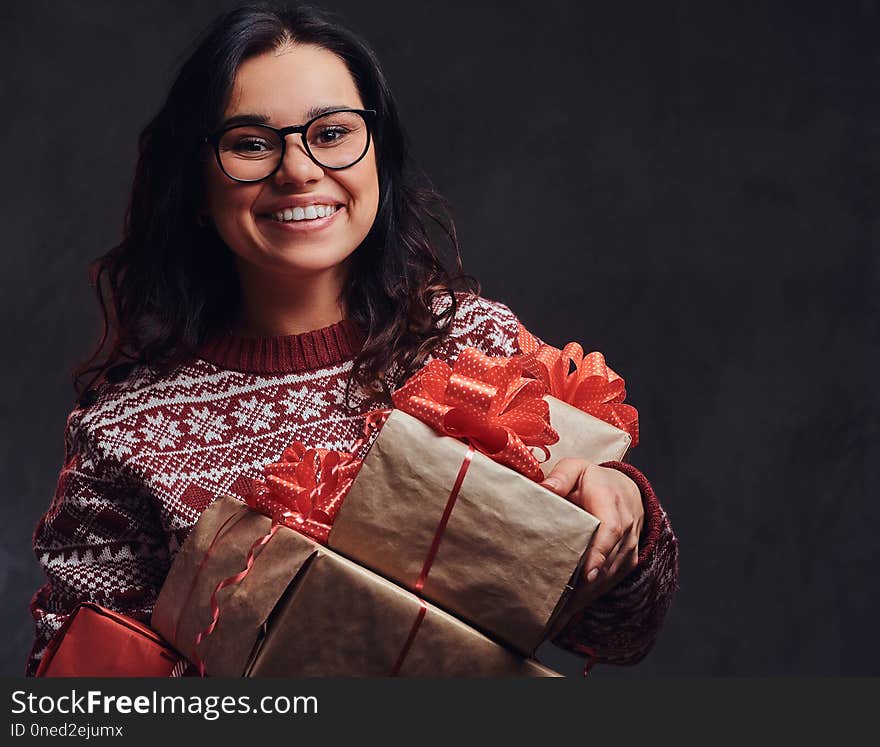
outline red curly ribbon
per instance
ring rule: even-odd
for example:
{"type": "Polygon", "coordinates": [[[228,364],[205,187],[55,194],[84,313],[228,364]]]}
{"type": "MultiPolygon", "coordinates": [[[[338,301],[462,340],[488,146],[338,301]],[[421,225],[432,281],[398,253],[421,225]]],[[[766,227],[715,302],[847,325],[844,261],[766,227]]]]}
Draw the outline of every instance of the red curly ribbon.
{"type": "MultiPolygon", "coordinates": [[[[251,571],[258,551],[269,542],[281,526],[289,527],[326,545],[332,523],[363,462],[354,456],[362,449],[373,432],[379,430],[390,414],[391,409],[373,410],[366,415],[362,434],[353,444],[352,453],[337,452],[324,449],[308,449],[298,441],[285,449],[279,462],[269,464],[264,467],[264,479],[255,480],[253,489],[246,499],[247,505],[272,519],[270,530],[253,542],[248,551],[245,568],[217,584],[210,597],[212,617],[210,623],[196,635],[193,654],[201,676],[205,677],[205,667],[197,651],[199,644],[213,633],[219,621],[220,611],[217,595],[222,589],[242,582],[251,571]]],[[[247,511],[242,511],[229,517],[218,529],[199,566],[190,587],[191,594],[197,579],[221,533],[232,518],[240,519],[247,511]]]]}
{"type": "MultiPolygon", "coordinates": [[[[205,565],[210,556],[213,549],[227,525],[232,521],[232,526],[246,514],[243,510],[228,516],[216,531],[203,556],[199,564],[196,569],[185,596],[186,602],[182,608],[185,609],[190,599],[205,565]]],[[[181,623],[183,619],[183,612],[182,610],[175,625],[174,638],[175,644],[179,639],[179,632],[181,623]]],[[[203,672],[204,668],[196,650],[194,649],[193,654],[200,671],[203,672]]]]}
{"type": "Polygon", "coordinates": [[[512,358],[522,366],[524,373],[542,382],[545,386],[548,394],[625,431],[632,436],[632,446],[637,446],[639,437],[638,413],[635,407],[623,403],[626,395],[625,381],[607,365],[601,352],[592,352],[585,356],[582,348],[577,342],[570,342],[561,350],[540,342],[520,325],[519,342],[523,354],[512,358]]]}
{"type": "MultiPolygon", "coordinates": [[[[224,588],[238,583],[248,575],[255,561],[257,550],[266,545],[282,524],[273,523],[269,532],[255,541],[249,549],[245,568],[241,571],[220,581],[211,594],[210,601],[212,616],[210,624],[197,634],[194,645],[194,654],[201,678],[205,676],[205,668],[204,663],[197,651],[199,644],[213,632],[219,621],[220,610],[216,595],[224,588]]],[[[221,527],[214,539],[218,536],[223,527],[221,527]]]]}
{"type": "Polygon", "coordinates": [[[545,447],[558,441],[558,434],[549,423],[549,407],[543,398],[545,386],[534,378],[523,378],[521,364],[510,359],[489,357],[474,348],[465,348],[451,367],[438,359],[433,360],[391,396],[395,406],[421,420],[441,434],[468,440],[474,447],[495,461],[510,467],[536,481],[543,480],[539,462],[528,447],[545,447]]]}

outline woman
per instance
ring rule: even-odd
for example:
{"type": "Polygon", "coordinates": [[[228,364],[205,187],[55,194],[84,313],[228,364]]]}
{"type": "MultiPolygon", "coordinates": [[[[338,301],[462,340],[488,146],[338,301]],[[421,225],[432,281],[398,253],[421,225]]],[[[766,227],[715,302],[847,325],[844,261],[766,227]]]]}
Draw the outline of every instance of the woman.
{"type": "MultiPolygon", "coordinates": [[[[93,267],[106,330],[93,356],[76,373],[79,401],[67,420],[65,460],[53,501],[36,528],[33,547],[49,579],[31,600],[37,635],[26,670],[32,675],[48,640],[79,601],[90,600],[147,621],[174,554],[211,500],[221,492],[245,496],[251,480],[291,442],[348,451],[361,432],[366,411],[390,403],[390,393],[433,357],[451,361],[467,345],[494,356],[519,354],[520,324],[508,307],[479,297],[476,282],[461,274],[454,228],[438,195],[415,184],[395,104],[375,57],[364,43],[316,9],[246,6],[220,17],[182,68],[161,110],[144,131],[123,240],[93,267]],[[448,271],[427,233],[431,221],[445,228],[454,250],[457,271],[448,271]]],[[[591,545],[584,576],[555,634],[555,642],[594,660],[625,665],[642,659],[657,635],[677,580],[677,542],[647,480],[630,464],[561,461],[544,484],[603,520],[591,545]]]]}

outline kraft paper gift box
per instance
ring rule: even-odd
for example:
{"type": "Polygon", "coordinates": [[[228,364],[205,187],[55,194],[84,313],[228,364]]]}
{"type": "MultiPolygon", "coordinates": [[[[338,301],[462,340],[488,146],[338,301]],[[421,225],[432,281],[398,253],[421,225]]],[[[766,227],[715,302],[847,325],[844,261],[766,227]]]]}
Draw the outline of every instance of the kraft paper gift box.
{"type": "Polygon", "coordinates": [[[216,595],[219,612],[216,628],[195,647],[197,636],[212,622],[211,596],[220,582],[245,569],[249,548],[270,530],[271,520],[230,496],[219,497],[202,515],[176,557],[154,608],[152,626],[189,659],[203,661],[207,673],[214,676],[436,676],[560,676],[537,662],[523,659],[446,613],[301,534],[281,525],[257,554],[245,578],[220,590],[216,595]]]}
{"type": "MultiPolygon", "coordinates": [[[[528,657],[543,642],[582,571],[587,546],[599,522],[594,516],[516,471],[476,451],[467,470],[430,567],[419,593],[431,602],[528,657]]],[[[338,513],[329,536],[329,547],[408,589],[416,589],[468,446],[458,439],[438,434],[421,420],[395,409],[384,423],[338,513]]]]}
{"type": "MultiPolygon", "coordinates": [[[[605,462],[622,460],[631,446],[633,439],[630,433],[606,422],[553,396],[547,395],[543,398],[549,404],[550,414],[550,422],[559,435],[559,441],[548,446],[550,458],[541,462],[542,473],[547,477],[561,459],[566,458],[586,459],[596,464],[605,462]]],[[[533,453],[540,459],[540,451],[533,448],[533,453]]]]}
{"type": "Polygon", "coordinates": [[[543,383],[547,393],[544,397],[550,408],[550,422],[559,435],[559,441],[548,446],[550,457],[540,465],[545,478],[561,459],[569,457],[586,459],[594,463],[622,460],[630,447],[638,444],[638,414],[635,408],[623,402],[626,396],[625,381],[607,365],[604,357],[598,350],[585,355],[581,346],[573,342],[560,349],[540,343],[525,330],[520,329],[519,343],[524,353],[514,358],[526,374],[543,383]]]}

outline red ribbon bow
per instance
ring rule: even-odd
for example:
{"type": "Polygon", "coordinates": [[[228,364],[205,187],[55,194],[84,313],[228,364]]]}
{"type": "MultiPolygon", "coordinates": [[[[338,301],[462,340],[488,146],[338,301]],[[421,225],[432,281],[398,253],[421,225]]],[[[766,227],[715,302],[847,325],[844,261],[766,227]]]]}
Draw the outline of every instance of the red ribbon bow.
{"type": "Polygon", "coordinates": [[[549,423],[549,408],[543,398],[546,389],[540,381],[523,377],[521,365],[512,359],[488,357],[474,348],[465,348],[457,358],[452,368],[443,361],[434,359],[391,396],[396,407],[421,420],[441,434],[464,439],[495,461],[510,467],[536,481],[544,479],[538,461],[527,447],[545,447],[558,441],[558,434],[549,423]]]}
{"type": "Polygon", "coordinates": [[[632,437],[632,446],[638,445],[638,413],[635,407],[623,403],[626,395],[624,379],[606,365],[604,356],[599,352],[592,352],[585,356],[582,348],[577,342],[570,342],[561,350],[550,345],[542,344],[521,326],[519,334],[520,347],[525,353],[513,357],[522,367],[525,373],[542,382],[550,395],[629,433],[632,437]]]}
{"type": "Polygon", "coordinates": [[[263,470],[265,478],[254,480],[252,492],[245,499],[249,506],[273,519],[274,523],[283,524],[323,544],[327,543],[330,530],[344,498],[361,466],[361,461],[349,454],[323,449],[308,449],[298,441],[282,452],[280,461],[266,465],[263,470]]]}

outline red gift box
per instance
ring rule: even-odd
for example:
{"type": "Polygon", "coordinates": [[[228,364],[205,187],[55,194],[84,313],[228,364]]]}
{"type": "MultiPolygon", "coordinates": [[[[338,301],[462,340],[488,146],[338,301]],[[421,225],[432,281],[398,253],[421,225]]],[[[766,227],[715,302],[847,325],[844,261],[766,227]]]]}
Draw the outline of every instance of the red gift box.
{"type": "Polygon", "coordinates": [[[141,622],[93,603],[81,603],[73,612],[63,626],[53,637],[37,668],[35,677],[164,677],[181,676],[188,663],[177,654],[157,633],[141,622]]]}

